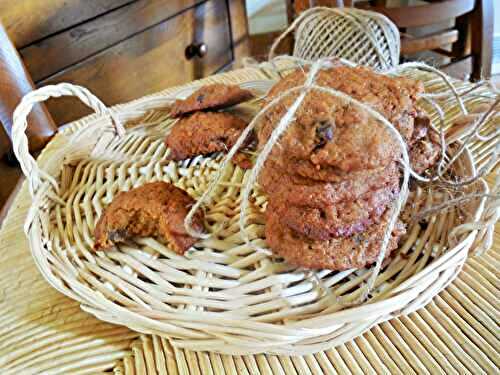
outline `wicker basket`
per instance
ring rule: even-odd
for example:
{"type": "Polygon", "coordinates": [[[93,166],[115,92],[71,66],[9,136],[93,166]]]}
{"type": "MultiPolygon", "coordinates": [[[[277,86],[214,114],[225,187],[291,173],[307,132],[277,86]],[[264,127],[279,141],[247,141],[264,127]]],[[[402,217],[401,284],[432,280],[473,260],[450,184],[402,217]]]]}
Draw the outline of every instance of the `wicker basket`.
{"type": "MultiPolygon", "coordinates": [[[[105,321],[123,325],[137,331],[169,337],[174,346],[196,350],[207,350],[230,354],[268,353],[298,355],[320,351],[350,340],[378,323],[420,308],[452,281],[462,267],[472,246],[477,246],[490,231],[472,229],[459,234],[459,241],[451,248],[448,236],[451,230],[461,224],[480,220],[485,208],[485,199],[473,200],[458,211],[450,210],[431,216],[426,222],[414,223],[408,229],[409,235],[377,278],[372,298],[364,305],[349,307],[348,302],[357,299],[372,270],[367,269],[338,272],[294,269],[282,261],[245,245],[239,233],[238,220],[240,187],[248,173],[235,166],[231,167],[215,198],[207,208],[208,231],[217,232],[217,237],[202,240],[184,256],[177,255],[164,244],[153,238],[142,239],[113,251],[93,252],[92,234],[96,220],[115,194],[150,181],[161,180],[172,182],[197,199],[216,172],[222,156],[210,158],[200,157],[179,163],[165,161],[163,138],[172,122],[162,109],[178,96],[186,96],[186,91],[167,97],[159,95],[143,98],[127,106],[108,109],[86,89],[67,84],[42,88],[25,96],[14,115],[13,142],[15,152],[28,181],[33,200],[25,226],[34,260],[46,280],[56,289],[79,302],[82,309],[105,321]],[[26,135],[26,119],[33,105],[49,97],[75,96],[96,111],[76,132],[66,132],[67,142],[48,162],[41,166],[29,155],[26,135]]],[[[476,159],[483,163],[498,142],[494,139],[461,155],[455,169],[457,175],[468,176],[475,173],[476,159]]],[[[256,193],[247,229],[256,245],[265,246],[263,235],[265,197],[256,193]]],[[[415,210],[445,199],[417,188],[410,196],[411,207],[415,210]]],[[[418,70],[409,70],[406,74],[423,80],[430,92],[445,91],[445,85],[434,77],[418,70]]],[[[449,101],[444,107],[447,127],[460,114],[455,103],[449,101]]],[[[261,94],[273,82],[252,82],[245,86],[261,94]]],[[[480,179],[472,188],[479,193],[488,192],[488,185],[480,179]]],[[[464,100],[467,106],[473,106],[484,100],[476,97],[464,100]]],[[[430,108],[426,108],[436,121],[437,114],[430,108]]]]}

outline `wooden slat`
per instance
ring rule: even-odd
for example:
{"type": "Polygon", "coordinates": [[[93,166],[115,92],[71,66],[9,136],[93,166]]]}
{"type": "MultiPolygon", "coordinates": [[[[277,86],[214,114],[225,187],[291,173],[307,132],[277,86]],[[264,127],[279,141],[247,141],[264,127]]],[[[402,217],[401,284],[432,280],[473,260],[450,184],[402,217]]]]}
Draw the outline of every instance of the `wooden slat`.
{"type": "MultiPolygon", "coordinates": [[[[33,90],[34,85],[22,62],[18,53],[1,24],[0,25],[0,123],[6,131],[0,133],[2,139],[1,143],[6,145],[0,151],[0,156],[7,151],[8,142],[5,138],[5,133],[11,136],[13,122],[12,118],[15,109],[23,96],[33,90]]],[[[27,134],[30,146],[30,150],[35,151],[42,149],[56,131],[56,127],[47,111],[46,107],[42,104],[36,105],[28,118],[28,125],[27,134]]]]}
{"type": "Polygon", "coordinates": [[[430,25],[445,21],[460,16],[473,10],[475,2],[475,0],[446,0],[441,2],[424,5],[412,6],[410,7],[406,6],[394,8],[380,7],[381,6],[367,7],[363,6],[363,8],[382,13],[392,20],[398,27],[416,27],[430,25]]]}
{"type": "MultiPolygon", "coordinates": [[[[244,57],[249,56],[250,52],[248,29],[248,21],[246,11],[245,0],[228,0],[230,17],[234,59],[237,63],[241,63],[241,59],[244,57]]],[[[235,65],[234,67],[239,67],[239,65],[235,65]]]]}
{"type": "Polygon", "coordinates": [[[17,0],[0,0],[0,19],[5,26],[15,45],[19,48],[66,28],[89,19],[133,1],[135,0],[17,0]]]}
{"type": "Polygon", "coordinates": [[[152,0],[148,1],[138,1],[122,7],[116,10],[50,37],[20,50],[23,59],[34,81],[38,82],[63,69],[103,50],[153,25],[165,20],[179,12],[202,1],[203,0],[152,0]]]}
{"type": "MultiPolygon", "coordinates": [[[[283,29],[278,31],[272,32],[259,34],[255,34],[250,37],[250,54],[260,60],[267,59],[269,51],[275,39],[279,37],[283,33],[283,29]]],[[[276,51],[276,55],[283,54],[292,54],[293,46],[293,39],[292,35],[287,35],[280,43],[276,51]]]]}
{"type": "Polygon", "coordinates": [[[410,54],[422,51],[434,49],[441,47],[445,45],[451,44],[458,40],[458,30],[450,30],[441,32],[426,36],[415,38],[401,38],[401,54],[410,54]]]}
{"type": "Polygon", "coordinates": [[[235,42],[247,37],[248,37],[248,21],[246,12],[245,1],[243,0],[228,0],[230,16],[232,36],[235,42]]]}
{"type": "Polygon", "coordinates": [[[15,167],[7,164],[6,160],[1,158],[0,163],[0,174],[2,182],[0,185],[0,228],[5,217],[17,193],[20,189],[22,182],[22,173],[19,167],[15,167]]]}
{"type": "MultiPolygon", "coordinates": [[[[211,0],[166,21],[152,27],[50,78],[39,83],[39,86],[61,82],[72,82],[87,87],[108,105],[128,101],[165,88],[169,86],[186,82],[209,75],[231,61],[230,38],[226,4],[224,0],[211,0]],[[197,58],[187,61],[184,55],[185,47],[194,42],[204,42],[208,48],[207,54],[201,59],[197,58]]],[[[73,99],[62,98],[47,103],[50,111],[57,124],[63,124],[89,113],[88,109],[73,99]]]]}
{"type": "Polygon", "coordinates": [[[10,148],[10,146],[11,146],[9,137],[7,134],[1,121],[0,122],[0,158],[4,156],[10,148]]]}
{"type": "MultiPolygon", "coordinates": [[[[473,62],[473,70],[472,79],[477,80],[491,78],[492,63],[493,55],[493,43],[494,23],[499,21],[493,17],[494,9],[494,0],[477,0],[479,4],[471,17],[471,51],[475,58],[473,62]]],[[[499,0],[495,0],[496,7],[500,6],[499,0]]]]}
{"type": "Polygon", "coordinates": [[[473,62],[473,56],[468,56],[460,60],[455,61],[447,65],[440,67],[440,69],[449,75],[456,78],[461,79],[468,79],[467,75],[469,75],[472,70],[473,62]]]}

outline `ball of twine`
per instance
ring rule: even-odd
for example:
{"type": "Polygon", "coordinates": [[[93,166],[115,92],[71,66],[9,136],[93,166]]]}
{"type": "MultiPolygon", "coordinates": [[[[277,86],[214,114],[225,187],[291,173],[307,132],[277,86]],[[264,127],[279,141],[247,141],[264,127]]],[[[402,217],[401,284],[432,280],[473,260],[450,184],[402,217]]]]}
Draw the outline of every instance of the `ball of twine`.
{"type": "Polygon", "coordinates": [[[274,41],[269,53],[269,60],[274,59],[276,49],[286,36],[295,30],[294,56],[308,60],[314,60],[327,56],[340,56],[358,64],[368,65],[376,69],[388,69],[397,65],[399,61],[400,49],[400,36],[398,28],[385,16],[379,13],[353,8],[342,8],[314,7],[300,14],[284,32],[274,41]]]}

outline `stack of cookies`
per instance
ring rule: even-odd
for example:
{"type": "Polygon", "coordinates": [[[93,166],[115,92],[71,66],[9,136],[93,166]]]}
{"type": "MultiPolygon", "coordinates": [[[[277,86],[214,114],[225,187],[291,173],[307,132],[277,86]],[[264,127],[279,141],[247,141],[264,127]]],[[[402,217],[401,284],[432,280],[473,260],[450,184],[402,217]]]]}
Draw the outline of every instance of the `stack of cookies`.
{"type": "MultiPolygon", "coordinates": [[[[243,89],[236,85],[216,83],[203,86],[195,91],[185,99],[179,99],[174,102],[170,112],[170,117],[179,118],[165,138],[165,144],[170,150],[169,159],[178,161],[188,159],[200,155],[207,155],[217,152],[227,152],[236,142],[247,125],[244,120],[232,113],[219,111],[249,100],[254,97],[250,91],[243,89]]],[[[252,168],[251,160],[239,151],[232,160],[243,169],[252,168]]],[[[248,139],[244,146],[250,143],[252,139],[248,139]]]]}
{"type": "MultiPolygon", "coordinates": [[[[364,111],[324,92],[310,91],[295,114],[294,119],[269,156],[259,177],[259,184],[268,197],[266,232],[266,240],[273,251],[291,264],[309,268],[339,270],[364,267],[377,259],[388,223],[392,205],[399,193],[401,172],[398,164],[401,154],[400,146],[395,142],[389,130],[364,111]]],[[[399,131],[408,145],[412,159],[422,172],[436,162],[440,151],[438,140],[430,129],[428,119],[415,107],[416,95],[424,89],[419,82],[401,78],[392,78],[377,74],[366,68],[334,67],[318,72],[316,83],[341,91],[367,104],[387,118],[399,131]]],[[[260,149],[266,144],[273,130],[298,95],[289,95],[268,111],[257,132],[260,149]]],[[[297,70],[276,84],[268,94],[267,103],[286,90],[304,83],[307,71],[297,70]]],[[[386,254],[397,247],[398,240],[405,232],[404,224],[399,221],[393,230],[386,254]]]]}

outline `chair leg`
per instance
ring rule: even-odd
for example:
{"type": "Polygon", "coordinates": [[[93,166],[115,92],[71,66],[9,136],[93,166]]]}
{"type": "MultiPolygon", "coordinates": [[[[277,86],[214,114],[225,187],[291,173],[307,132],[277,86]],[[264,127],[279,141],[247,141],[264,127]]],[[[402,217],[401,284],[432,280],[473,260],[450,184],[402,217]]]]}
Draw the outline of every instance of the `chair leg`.
{"type": "Polygon", "coordinates": [[[493,0],[477,0],[477,4],[471,16],[471,29],[475,31],[471,34],[471,50],[473,57],[473,63],[472,80],[488,79],[491,77],[492,59],[493,32],[494,26],[493,0]]]}

